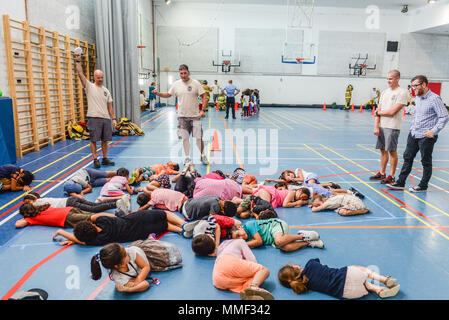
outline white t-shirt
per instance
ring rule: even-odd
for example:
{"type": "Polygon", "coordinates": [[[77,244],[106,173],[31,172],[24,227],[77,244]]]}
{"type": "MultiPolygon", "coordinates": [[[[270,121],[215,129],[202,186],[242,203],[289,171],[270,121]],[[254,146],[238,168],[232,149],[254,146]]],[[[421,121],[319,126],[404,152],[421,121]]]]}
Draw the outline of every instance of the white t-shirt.
{"type": "Polygon", "coordinates": [[[148,260],[144,251],[138,247],[133,246],[129,247],[124,248],[130,257],[130,260],[128,264],[128,270],[125,275],[114,269],[111,274],[111,278],[116,284],[125,285],[131,280],[133,280],[137,277],[141,270],[135,261],[137,254],[142,258],[149,264],[148,260]]]}
{"type": "MultiPolygon", "coordinates": [[[[407,105],[409,95],[407,90],[399,87],[393,91],[390,87],[383,91],[380,98],[379,107],[380,110],[385,111],[393,108],[396,104],[400,104],[407,105]]],[[[402,125],[403,113],[401,108],[393,117],[385,117],[387,116],[380,117],[380,127],[400,130],[402,125]]]]}
{"type": "Polygon", "coordinates": [[[68,198],[39,198],[32,204],[35,206],[39,206],[44,205],[48,203],[51,207],[56,208],[63,208],[67,207],[67,202],[68,198]]]}
{"type": "Polygon", "coordinates": [[[142,94],[140,94],[140,104],[141,106],[146,104],[145,100],[145,96],[142,94]]]}
{"type": "Polygon", "coordinates": [[[215,84],[213,85],[212,86],[213,94],[220,94],[220,86],[215,84]]]}
{"type": "Polygon", "coordinates": [[[185,82],[180,79],[173,83],[173,84],[169,91],[169,94],[178,98],[178,117],[199,117],[199,110],[198,97],[205,93],[205,91],[199,81],[193,79],[189,79],[189,81],[185,82]]]}
{"type": "Polygon", "coordinates": [[[76,171],[70,180],[71,180],[76,183],[80,184],[83,188],[86,188],[90,181],[90,177],[86,169],[81,169],[77,171],[76,171]]]}
{"type": "Polygon", "coordinates": [[[250,104],[250,96],[244,95],[243,98],[243,105],[244,107],[248,107],[250,104]]]}
{"type": "Polygon", "coordinates": [[[103,86],[99,87],[93,83],[87,80],[85,91],[87,98],[88,104],[88,108],[87,117],[96,117],[101,118],[110,119],[110,117],[107,106],[108,103],[112,103],[113,101],[111,94],[107,88],[103,86]]]}

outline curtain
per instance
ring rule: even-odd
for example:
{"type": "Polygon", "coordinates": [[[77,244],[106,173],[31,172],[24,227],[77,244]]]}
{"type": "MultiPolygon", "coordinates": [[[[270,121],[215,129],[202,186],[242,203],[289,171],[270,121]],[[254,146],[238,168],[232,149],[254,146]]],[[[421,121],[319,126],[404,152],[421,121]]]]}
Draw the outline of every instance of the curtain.
{"type": "Polygon", "coordinates": [[[138,13],[137,0],[95,0],[96,49],[97,53],[97,67],[104,72],[104,86],[109,89],[114,100],[113,104],[117,122],[121,117],[125,117],[139,126],[141,125],[139,99],[138,68],[138,51],[137,47],[138,43],[138,13]]]}

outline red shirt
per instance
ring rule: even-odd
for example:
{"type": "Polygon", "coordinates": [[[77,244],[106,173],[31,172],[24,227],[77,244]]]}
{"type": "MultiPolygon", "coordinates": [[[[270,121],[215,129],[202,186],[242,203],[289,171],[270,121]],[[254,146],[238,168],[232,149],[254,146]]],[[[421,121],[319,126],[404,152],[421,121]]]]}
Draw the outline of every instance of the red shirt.
{"type": "Polygon", "coordinates": [[[31,217],[24,218],[29,225],[41,225],[55,227],[59,227],[63,228],[68,214],[72,207],[58,208],[53,208],[51,207],[44,211],[43,211],[38,215],[34,217],[30,218],[31,217]]]}
{"type": "Polygon", "coordinates": [[[232,218],[227,216],[216,214],[211,215],[214,217],[217,223],[220,227],[221,235],[221,239],[225,239],[226,237],[226,232],[227,230],[235,225],[235,220],[232,218]]]}

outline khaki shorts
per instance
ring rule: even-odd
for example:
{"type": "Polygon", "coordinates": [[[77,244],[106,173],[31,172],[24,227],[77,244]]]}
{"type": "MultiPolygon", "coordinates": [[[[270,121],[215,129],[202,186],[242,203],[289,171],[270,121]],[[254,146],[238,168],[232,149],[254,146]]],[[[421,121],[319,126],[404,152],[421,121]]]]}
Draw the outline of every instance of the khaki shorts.
{"type": "Polygon", "coordinates": [[[395,151],[397,150],[398,140],[400,134],[400,130],[388,128],[384,128],[380,127],[380,133],[378,137],[376,145],[376,149],[384,150],[389,151],[395,151]]]}
{"type": "Polygon", "coordinates": [[[202,125],[200,117],[178,117],[178,131],[177,129],[178,138],[184,140],[189,139],[190,135],[197,139],[202,139],[203,135],[202,125]]]}
{"type": "Polygon", "coordinates": [[[74,228],[75,225],[80,222],[89,221],[91,217],[94,213],[83,211],[77,208],[72,208],[69,212],[66,218],[65,225],[64,223],[64,228],[74,228]]]}

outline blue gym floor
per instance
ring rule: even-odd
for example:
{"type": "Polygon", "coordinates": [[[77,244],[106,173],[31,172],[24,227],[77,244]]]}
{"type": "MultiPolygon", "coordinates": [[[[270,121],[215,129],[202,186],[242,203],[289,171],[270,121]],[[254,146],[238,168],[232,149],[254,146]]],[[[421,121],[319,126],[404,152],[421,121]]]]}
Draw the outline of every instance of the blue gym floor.
{"type": "MultiPolygon", "coordinates": [[[[260,115],[247,119],[241,119],[238,111],[237,120],[225,120],[223,111],[210,110],[203,121],[210,166],[195,165],[202,174],[219,169],[228,174],[241,165],[261,181],[266,178],[277,178],[282,170],[300,167],[317,173],[325,181],[333,181],[345,188],[354,187],[366,195],[365,202],[372,212],[362,216],[342,217],[332,211],[314,213],[308,208],[277,208],[280,218],[286,220],[294,232],[300,229],[317,230],[325,244],[325,250],[307,248],[291,253],[284,253],[272,247],[253,248],[257,261],[269,268],[271,273],[264,285],[277,299],[292,300],[320,300],[333,298],[313,291],[300,296],[279,285],[276,272],[286,263],[293,262],[303,265],[311,258],[319,257],[322,262],[331,266],[360,265],[368,266],[384,275],[396,277],[401,285],[401,291],[394,299],[404,300],[423,299],[449,299],[448,249],[449,245],[449,161],[448,128],[442,130],[433,155],[435,170],[427,193],[412,194],[408,192],[386,190],[385,186],[367,179],[380,168],[380,153],[374,149],[373,118],[370,111],[359,112],[298,108],[263,108],[260,115]],[[211,151],[213,131],[217,130],[221,151],[211,151]],[[231,130],[241,129],[247,136],[231,142],[231,130]]],[[[111,300],[116,299],[161,300],[220,300],[239,299],[238,294],[216,289],[212,284],[213,258],[195,257],[190,246],[191,241],[173,233],[166,234],[160,239],[176,244],[183,255],[183,268],[152,275],[160,278],[161,284],[139,294],[124,294],[117,292],[103,268],[103,278],[97,282],[90,279],[90,259],[101,248],[78,246],[63,247],[51,240],[56,228],[35,226],[16,231],[14,224],[20,217],[17,210],[23,197],[23,192],[0,194],[0,297],[7,298],[15,292],[37,287],[48,291],[50,300],[111,300]]],[[[176,134],[176,113],[174,107],[166,107],[154,113],[143,112],[142,127],[147,135],[140,137],[114,137],[109,150],[109,156],[116,164],[115,168],[126,167],[131,171],[138,166],[162,163],[172,160],[182,162],[181,147],[176,134]]],[[[68,140],[27,155],[18,161],[18,165],[35,173],[36,180],[31,184],[42,196],[63,197],[62,182],[77,169],[93,165],[87,141],[74,141],[68,140]]],[[[411,117],[406,115],[399,142],[400,167],[411,117]]],[[[422,172],[418,156],[407,187],[418,183],[422,172]]],[[[100,188],[85,197],[93,202],[99,194],[100,188]]],[[[192,143],[194,161],[199,162],[196,146],[192,143]]],[[[361,300],[379,299],[374,295],[370,294],[361,300]]],[[[132,198],[133,209],[137,209],[135,194],[132,198]]]]}

